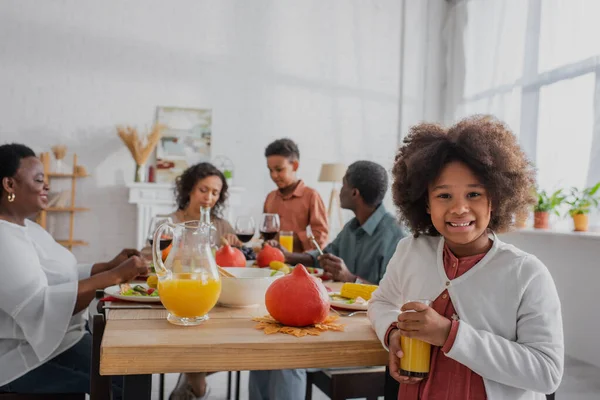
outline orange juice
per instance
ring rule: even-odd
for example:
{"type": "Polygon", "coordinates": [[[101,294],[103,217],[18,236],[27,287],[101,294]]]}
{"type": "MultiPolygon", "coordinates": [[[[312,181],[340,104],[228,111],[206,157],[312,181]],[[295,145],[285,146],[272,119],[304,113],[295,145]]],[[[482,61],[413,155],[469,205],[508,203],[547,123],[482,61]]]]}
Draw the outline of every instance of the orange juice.
{"type": "Polygon", "coordinates": [[[185,273],[176,273],[171,280],[159,281],[158,285],[158,289],[161,301],[167,310],[172,314],[178,317],[187,318],[192,318],[205,316],[216,304],[220,294],[221,288],[221,281],[214,279],[201,279],[197,274],[185,273]]]}
{"type": "MultiPolygon", "coordinates": [[[[404,355],[400,360],[400,369],[399,373],[403,376],[424,378],[428,375],[430,368],[430,360],[431,346],[430,344],[417,339],[401,336],[400,341],[401,347],[404,355]]],[[[408,300],[407,302],[413,302],[422,303],[428,306],[431,306],[431,300],[408,300]]],[[[414,312],[413,310],[405,311],[406,312],[414,312]]]]}
{"type": "Polygon", "coordinates": [[[412,377],[420,377],[424,378],[428,375],[430,367],[430,356],[431,346],[430,344],[417,339],[401,336],[400,341],[402,350],[404,355],[400,360],[400,375],[412,377]]]}
{"type": "Polygon", "coordinates": [[[283,231],[279,233],[279,241],[280,245],[288,251],[293,253],[293,232],[292,232],[283,231]]]}

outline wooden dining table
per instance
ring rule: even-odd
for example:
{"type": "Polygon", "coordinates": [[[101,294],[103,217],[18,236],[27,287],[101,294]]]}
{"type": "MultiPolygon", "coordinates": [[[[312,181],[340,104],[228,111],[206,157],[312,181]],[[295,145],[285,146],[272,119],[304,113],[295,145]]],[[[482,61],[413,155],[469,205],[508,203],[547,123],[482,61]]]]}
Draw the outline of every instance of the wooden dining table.
{"type": "MultiPolygon", "coordinates": [[[[344,332],[326,331],[317,336],[298,337],[280,333],[266,335],[262,330],[254,329],[257,324],[251,318],[264,316],[268,313],[263,305],[246,308],[230,308],[217,306],[209,314],[210,319],[197,326],[186,327],[173,325],[166,320],[167,312],[164,308],[138,309],[105,309],[106,321],[100,347],[99,374],[105,376],[124,375],[124,399],[151,399],[151,374],[169,373],[313,368],[368,366],[381,366],[387,364],[388,355],[378,339],[365,314],[339,318],[339,322],[345,325],[344,332]]],[[[327,286],[337,292],[342,284],[327,282],[327,286]]]]}

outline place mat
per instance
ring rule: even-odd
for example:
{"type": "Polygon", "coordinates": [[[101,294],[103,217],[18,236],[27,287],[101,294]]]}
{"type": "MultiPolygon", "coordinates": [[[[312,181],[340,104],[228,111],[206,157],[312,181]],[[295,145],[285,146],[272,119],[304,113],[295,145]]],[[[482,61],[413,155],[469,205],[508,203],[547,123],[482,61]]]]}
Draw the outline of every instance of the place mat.
{"type": "Polygon", "coordinates": [[[322,333],[328,331],[335,331],[340,332],[344,331],[345,325],[343,324],[335,323],[340,317],[336,315],[331,315],[327,317],[323,323],[302,327],[292,327],[281,324],[268,314],[263,317],[256,317],[251,319],[254,321],[259,322],[255,327],[255,329],[263,330],[267,334],[283,333],[292,335],[298,337],[303,337],[308,335],[313,336],[318,336],[322,333]]]}

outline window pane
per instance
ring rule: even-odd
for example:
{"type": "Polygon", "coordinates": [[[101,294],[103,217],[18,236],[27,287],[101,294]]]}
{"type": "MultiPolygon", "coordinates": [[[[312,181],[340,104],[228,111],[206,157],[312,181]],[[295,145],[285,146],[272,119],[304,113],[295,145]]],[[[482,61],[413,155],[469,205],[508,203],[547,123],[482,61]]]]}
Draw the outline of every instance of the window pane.
{"type": "Polygon", "coordinates": [[[477,93],[505,84],[513,83],[522,76],[526,25],[528,10],[528,2],[523,0],[503,0],[501,1],[471,1],[460,3],[455,7],[467,7],[468,19],[464,37],[466,63],[465,86],[465,96],[469,97],[477,93]]]}
{"type": "Polygon", "coordinates": [[[596,0],[542,0],[540,35],[539,62],[539,71],[544,72],[568,64],[583,60],[600,54],[600,1],[596,0]]]}
{"type": "Polygon", "coordinates": [[[508,93],[500,94],[492,97],[466,103],[462,104],[458,111],[458,119],[477,114],[490,114],[507,124],[507,125],[518,138],[521,118],[521,88],[518,87],[508,93]]]}
{"type": "Polygon", "coordinates": [[[586,183],[587,174],[589,165],[593,131],[593,110],[595,78],[594,74],[587,74],[573,79],[561,81],[541,89],[539,106],[536,162],[538,170],[538,184],[543,189],[550,190],[557,188],[583,187],[586,183]]]}

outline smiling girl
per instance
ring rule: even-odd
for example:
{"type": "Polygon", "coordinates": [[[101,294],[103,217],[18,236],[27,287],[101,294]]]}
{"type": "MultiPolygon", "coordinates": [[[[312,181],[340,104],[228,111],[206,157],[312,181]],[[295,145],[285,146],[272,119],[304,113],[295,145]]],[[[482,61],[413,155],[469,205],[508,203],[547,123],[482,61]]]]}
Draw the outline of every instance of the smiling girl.
{"type": "Polygon", "coordinates": [[[401,383],[399,397],[403,400],[430,399],[544,399],[543,393],[552,393],[557,389],[563,373],[564,349],[560,303],[553,280],[544,264],[534,256],[501,241],[495,234],[509,229],[515,217],[532,203],[531,190],[534,184],[534,171],[513,135],[504,124],[489,117],[473,117],[462,121],[449,129],[430,124],[422,124],[414,127],[397,154],[393,171],[394,179],[393,192],[395,204],[414,235],[401,241],[387,268],[387,272],[370,302],[369,317],[380,339],[389,350],[390,374],[401,383]],[[403,357],[400,336],[418,339],[431,344],[430,372],[427,378],[406,377],[399,374],[399,358],[403,357]],[[431,299],[431,306],[410,300],[431,299]]]}

